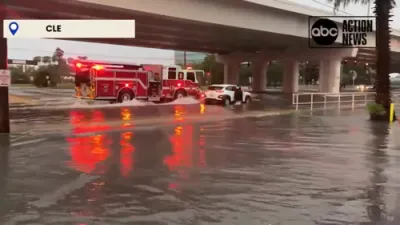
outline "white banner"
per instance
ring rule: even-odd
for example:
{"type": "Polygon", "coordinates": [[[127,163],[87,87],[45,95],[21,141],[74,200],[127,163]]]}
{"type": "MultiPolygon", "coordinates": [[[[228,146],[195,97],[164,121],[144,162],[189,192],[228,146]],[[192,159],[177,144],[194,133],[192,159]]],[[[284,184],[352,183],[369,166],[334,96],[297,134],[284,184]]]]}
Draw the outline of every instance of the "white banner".
{"type": "Polygon", "coordinates": [[[4,38],[135,38],[135,20],[4,20],[3,33],[4,38]]]}

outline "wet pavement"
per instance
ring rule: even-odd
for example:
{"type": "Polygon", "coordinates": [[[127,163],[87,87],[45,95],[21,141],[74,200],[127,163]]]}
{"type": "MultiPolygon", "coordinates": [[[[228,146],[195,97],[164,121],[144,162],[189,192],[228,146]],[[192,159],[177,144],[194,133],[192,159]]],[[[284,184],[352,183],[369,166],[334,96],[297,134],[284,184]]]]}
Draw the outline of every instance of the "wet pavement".
{"type": "Polygon", "coordinates": [[[400,224],[400,139],[400,126],[396,123],[389,127],[382,124],[369,122],[363,110],[357,113],[345,112],[314,112],[312,117],[309,113],[261,117],[256,106],[235,106],[228,108],[191,104],[158,106],[128,107],[85,108],[24,112],[15,113],[9,151],[6,147],[6,139],[2,136],[0,151],[0,224],[31,225],[47,224],[68,225],[170,224],[223,224],[320,225],[363,224],[400,224]],[[49,126],[47,132],[40,129],[49,126]],[[160,118],[165,122],[161,125],[160,118]],[[35,115],[41,119],[35,120],[35,115]]]}

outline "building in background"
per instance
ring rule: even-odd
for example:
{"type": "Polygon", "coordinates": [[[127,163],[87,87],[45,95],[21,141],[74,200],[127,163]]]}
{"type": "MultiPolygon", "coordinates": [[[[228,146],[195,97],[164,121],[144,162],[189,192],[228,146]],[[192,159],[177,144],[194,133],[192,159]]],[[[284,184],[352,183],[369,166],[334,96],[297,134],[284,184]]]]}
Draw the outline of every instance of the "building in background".
{"type": "MultiPolygon", "coordinates": [[[[186,65],[191,65],[203,62],[204,59],[207,55],[207,53],[190,52],[186,52],[186,65]]],[[[174,56],[175,54],[175,64],[180,65],[184,65],[185,63],[185,52],[183,51],[175,51],[174,56]]]]}

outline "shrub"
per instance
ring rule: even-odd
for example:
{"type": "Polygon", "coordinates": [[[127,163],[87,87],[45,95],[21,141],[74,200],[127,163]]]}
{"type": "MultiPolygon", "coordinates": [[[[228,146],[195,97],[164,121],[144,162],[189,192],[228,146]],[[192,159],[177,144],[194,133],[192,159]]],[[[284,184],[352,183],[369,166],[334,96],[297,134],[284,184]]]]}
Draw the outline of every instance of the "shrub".
{"type": "Polygon", "coordinates": [[[370,114],[379,115],[385,115],[386,113],[386,111],[382,104],[372,103],[367,105],[367,110],[368,110],[370,114]]]}
{"type": "Polygon", "coordinates": [[[45,69],[40,69],[34,74],[34,78],[33,82],[35,86],[40,87],[48,87],[48,81],[47,77],[51,78],[50,77],[51,75],[49,71],[45,69]]]}
{"type": "Polygon", "coordinates": [[[11,83],[16,84],[30,84],[31,82],[30,77],[25,73],[19,70],[11,69],[11,83]]]}

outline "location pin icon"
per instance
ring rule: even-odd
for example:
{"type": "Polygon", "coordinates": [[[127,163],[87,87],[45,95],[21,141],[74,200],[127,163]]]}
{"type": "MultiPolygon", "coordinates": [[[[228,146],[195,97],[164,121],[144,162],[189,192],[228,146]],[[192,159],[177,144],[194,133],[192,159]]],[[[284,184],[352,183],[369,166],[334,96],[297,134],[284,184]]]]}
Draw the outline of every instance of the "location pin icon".
{"type": "Polygon", "coordinates": [[[11,22],[9,25],[9,29],[12,35],[15,35],[17,32],[19,28],[19,27],[18,23],[14,22],[11,22]]]}

